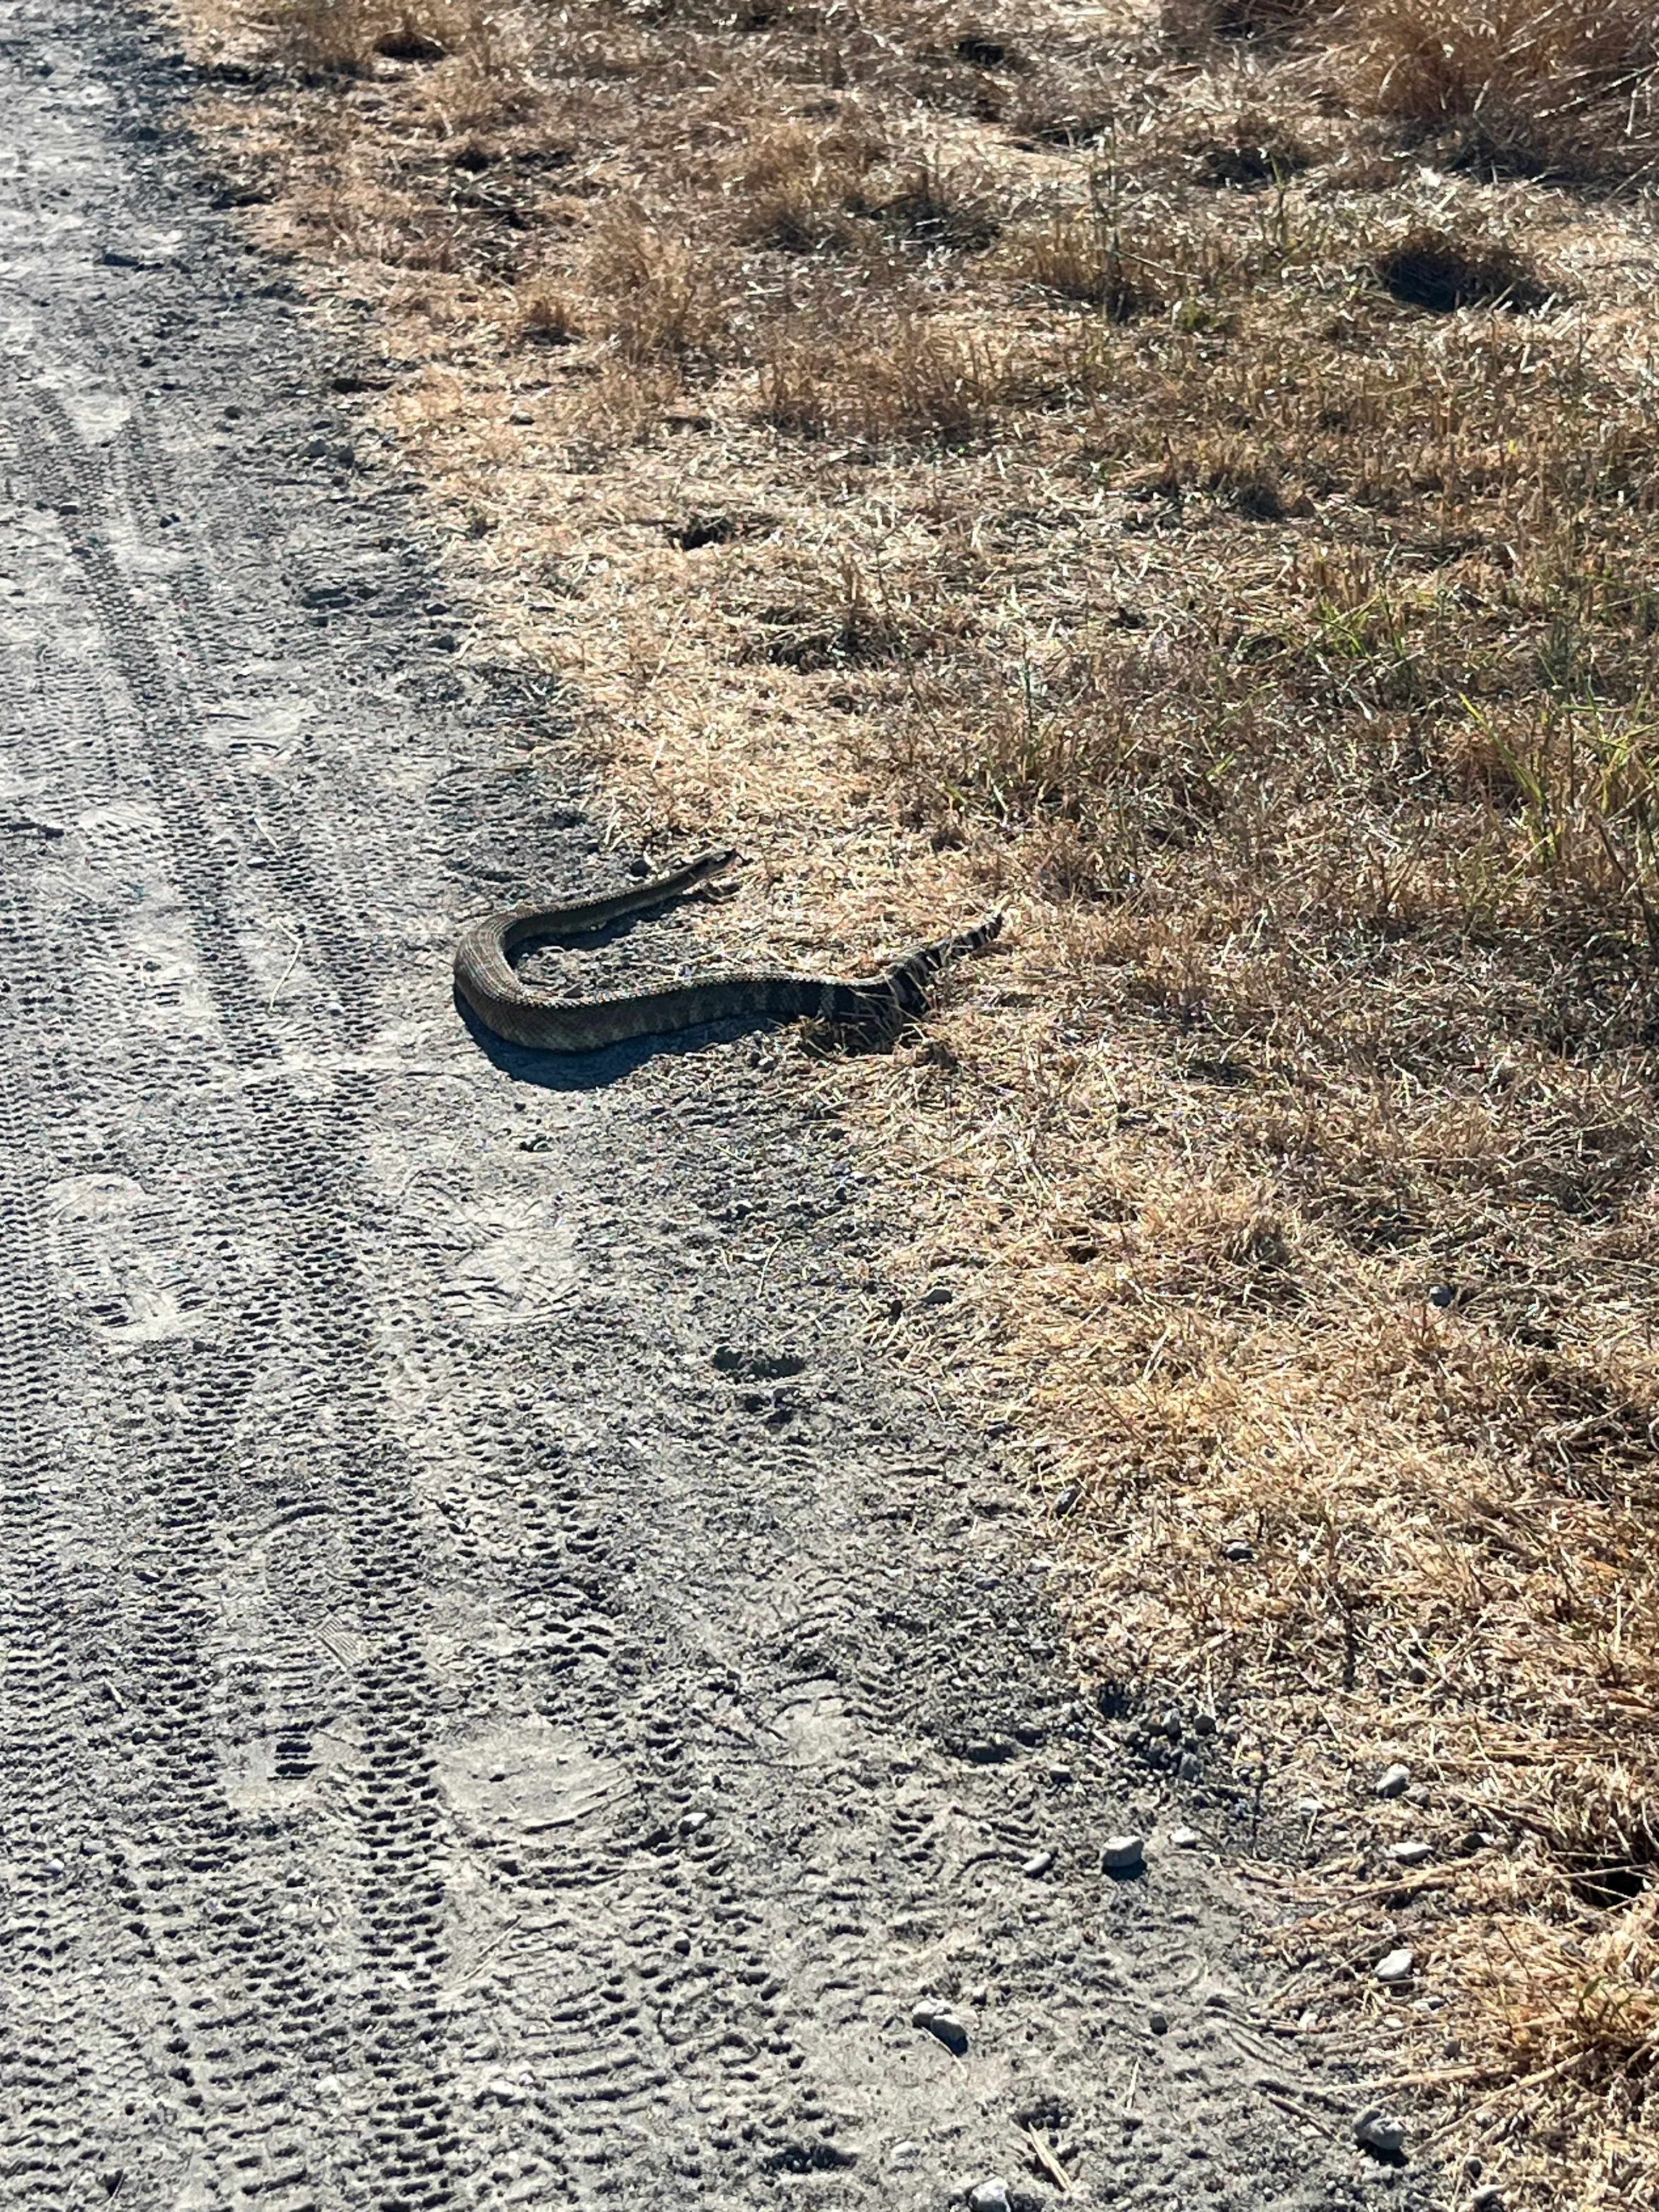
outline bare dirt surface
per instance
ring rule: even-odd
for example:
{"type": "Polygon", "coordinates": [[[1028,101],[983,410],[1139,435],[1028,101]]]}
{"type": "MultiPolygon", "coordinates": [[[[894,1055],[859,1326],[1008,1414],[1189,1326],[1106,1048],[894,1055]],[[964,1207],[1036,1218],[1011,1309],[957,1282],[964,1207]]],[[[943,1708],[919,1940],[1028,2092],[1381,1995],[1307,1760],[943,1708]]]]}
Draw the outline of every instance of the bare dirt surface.
{"type": "Polygon", "coordinates": [[[1433,2172],[1369,2160],[1348,2140],[1358,2091],[1257,2009],[1275,1969],[1225,1876],[1168,1840],[1182,1806],[1122,1795],[1111,1738],[1055,1659],[1024,1496],[862,1346],[869,1260],[882,1226],[833,1129],[805,1124],[754,1035],[568,1065],[482,1048],[455,1015],[447,965],[457,922],[519,890],[614,880],[580,789],[524,769],[548,716],[521,683],[471,658],[416,550],[410,488],[353,460],[277,270],[240,252],[158,129],[182,82],[165,41],[94,9],[0,3],[0,1376],[4,1992],[0,2191],[15,2205],[203,2207],[950,2205],[1000,2175],[1011,2202],[1304,2207],[1441,2201],[1433,2172]],[[1103,1875],[1102,1841],[1127,1825],[1152,1833],[1143,1875],[1103,1875]],[[913,2024],[924,1997],[954,2009],[963,2036],[913,2024]]]}

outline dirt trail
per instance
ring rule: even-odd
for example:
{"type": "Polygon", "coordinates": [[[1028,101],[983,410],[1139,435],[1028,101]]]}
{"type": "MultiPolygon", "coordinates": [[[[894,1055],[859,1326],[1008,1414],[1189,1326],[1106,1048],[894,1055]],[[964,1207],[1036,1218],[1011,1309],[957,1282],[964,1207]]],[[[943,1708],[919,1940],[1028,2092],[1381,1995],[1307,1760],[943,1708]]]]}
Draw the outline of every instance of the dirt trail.
{"type": "Polygon", "coordinates": [[[523,884],[597,882],[614,864],[571,793],[516,767],[539,713],[508,675],[460,656],[417,551],[407,488],[347,450],[277,271],[243,257],[153,121],[179,78],[163,47],[105,13],[10,0],[0,7],[0,1436],[3,1436],[3,2058],[0,2192],[15,2204],[305,2208],[956,2203],[1000,2174],[1015,2205],[1059,2203],[1036,2139],[1080,2179],[1072,2202],[1237,2206],[1431,2200],[1425,2178],[1367,2165],[1346,2143],[1352,2094],[1253,2010],[1250,1931],[1228,1893],[1163,1839],[1179,1809],[1125,1802],[1111,1782],[1110,1742],[1053,1668],[1021,1498],[860,1346],[860,1256],[878,1230],[833,1133],[804,1127],[748,1037],[574,1068],[490,1055],[457,1018],[446,968],[457,920],[523,884]],[[1121,1886],[1098,1871],[1104,1836],[1156,1815],[1149,1873],[1121,1886]],[[965,2054],[911,2022],[923,1996],[950,2001],[966,2026],[965,2054]]]}

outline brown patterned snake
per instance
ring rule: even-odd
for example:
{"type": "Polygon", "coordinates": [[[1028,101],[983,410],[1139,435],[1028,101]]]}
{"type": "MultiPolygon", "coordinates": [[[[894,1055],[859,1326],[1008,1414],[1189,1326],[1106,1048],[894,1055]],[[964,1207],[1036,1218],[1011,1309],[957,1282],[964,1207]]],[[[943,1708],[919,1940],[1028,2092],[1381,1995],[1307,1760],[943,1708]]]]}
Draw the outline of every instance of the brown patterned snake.
{"type": "Polygon", "coordinates": [[[735,854],[714,852],[617,893],[592,898],[524,904],[469,924],[457,944],[453,975],[459,996],[489,1031],[519,1044],[555,1051],[583,1052],[638,1036],[676,1032],[729,1017],[814,1018],[834,1024],[872,1024],[926,1009],[932,979],[945,963],[989,942],[1001,929],[1000,915],[960,934],[922,945],[889,969],[867,979],[827,978],[772,969],[744,969],[633,994],[560,997],[520,981],[509,962],[511,951],[532,939],[552,940],[592,933],[617,920],[666,902],[732,863],[735,854]]]}

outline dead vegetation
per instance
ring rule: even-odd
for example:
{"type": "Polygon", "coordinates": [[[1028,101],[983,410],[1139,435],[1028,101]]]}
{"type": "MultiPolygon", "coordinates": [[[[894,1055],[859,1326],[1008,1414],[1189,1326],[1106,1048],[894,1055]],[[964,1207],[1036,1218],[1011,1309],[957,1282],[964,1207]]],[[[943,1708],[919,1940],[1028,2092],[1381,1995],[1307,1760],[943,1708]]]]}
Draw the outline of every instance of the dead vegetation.
{"type": "Polygon", "coordinates": [[[1279,1863],[1300,1899],[1288,2012],[1378,2057],[1517,2203],[1659,2206],[1652,2126],[1659,1626],[1651,1282],[1659,1243],[1653,1060],[1659,946],[1659,494],[1651,264],[1652,16],[1611,0],[1185,0],[1170,15],[973,20],[922,5],[541,8],[531,0],[191,0],[198,53],[240,70],[202,103],[222,197],[318,289],[373,307],[377,432],[422,468],[501,639],[560,671],[634,825],[665,849],[727,837],[763,863],[747,908],[777,951],[881,951],[996,899],[1018,925],[921,1042],[806,1079],[914,1190],[915,1243],[891,1263],[907,1311],[874,1325],[987,1419],[1047,1489],[1080,1665],[1134,1748],[1279,1863]],[[1384,1989],[1370,1968],[1404,1942],[1412,1982],[1384,1989]],[[1379,1802],[1370,1778],[1398,1759],[1412,1791],[1379,1802]],[[1188,1717],[1186,1751],[1152,1723],[1172,1704],[1188,1717]]]}
{"type": "Polygon", "coordinates": [[[1546,176],[1580,182],[1639,177],[1651,172],[1659,145],[1654,74],[1659,61],[1659,18],[1638,0],[1368,0],[1352,9],[1354,48],[1347,61],[1355,96],[1376,112],[1419,132],[1442,158],[1498,175],[1546,176]]]}

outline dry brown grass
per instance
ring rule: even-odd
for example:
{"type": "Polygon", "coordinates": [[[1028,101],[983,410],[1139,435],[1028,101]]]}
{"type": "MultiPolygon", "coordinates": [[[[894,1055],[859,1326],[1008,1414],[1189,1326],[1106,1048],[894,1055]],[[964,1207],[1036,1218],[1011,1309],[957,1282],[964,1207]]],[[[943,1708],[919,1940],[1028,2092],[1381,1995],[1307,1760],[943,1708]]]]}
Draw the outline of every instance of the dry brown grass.
{"type": "Polygon", "coordinates": [[[931,438],[948,445],[966,443],[987,432],[997,404],[1017,385],[1021,369],[997,349],[994,338],[950,337],[918,318],[891,324],[878,345],[860,347],[785,331],[759,368],[760,418],[781,430],[811,440],[841,436],[875,445],[897,439],[931,438]]]}
{"type": "Polygon", "coordinates": [[[1502,174],[1593,180],[1651,174],[1659,149],[1655,77],[1659,66],[1659,18],[1645,0],[1355,0],[1348,13],[1357,49],[1348,64],[1354,90],[1377,113],[1407,125],[1434,142],[1442,157],[1502,174]]]}
{"type": "Polygon", "coordinates": [[[1098,210],[1085,216],[1056,216],[1044,227],[1024,237],[1012,266],[1042,291],[1103,313],[1111,321],[1123,321],[1157,307],[1158,298],[1142,267],[1126,249],[1115,225],[1098,210]]]}
{"type": "Polygon", "coordinates": [[[757,882],[717,926],[782,952],[879,953],[996,897],[1014,917],[1006,946],[893,1055],[800,1062],[798,1073],[909,1189],[916,1233],[872,1288],[872,1326],[987,1421],[1055,1503],[1053,1545],[1079,1664],[1139,1757],[1170,1763],[1152,1717],[1174,1701],[1218,1726],[1188,1790],[1218,1826],[1277,1860],[1296,1914],[1285,2006],[1395,2072],[1519,2203],[1659,2206],[1651,2120],[1659,1574],[1654,1554],[1659,897],[1659,484],[1649,209],[1638,200],[1653,59],[1633,13],[1453,2],[1428,21],[1398,0],[1183,13],[1178,52],[1147,12],[988,24],[890,0],[862,10],[427,6],[191,0],[199,49],[283,67],[277,93],[229,92],[198,120],[253,232],[378,313],[380,425],[422,467],[504,642],[561,673],[629,829],[666,850],[719,835],[756,855],[757,882]],[[1623,202],[1490,179],[1494,169],[1619,184],[1623,202]],[[1382,1992],[1368,1966],[1401,1939],[1419,1958],[1410,1995],[1382,1992]],[[1398,1757],[1416,1794],[1379,1804],[1369,1778],[1398,1757]],[[1408,1876],[1385,1853],[1413,1836],[1432,1856],[1408,1876]]]}
{"type": "Polygon", "coordinates": [[[1162,20],[1166,38],[1185,52],[1260,48],[1332,52],[1337,88],[1344,100],[1403,129],[1438,161],[1498,176],[1546,177],[1579,183],[1630,182],[1652,177],[1659,149],[1659,19],[1645,0],[1165,0],[1162,20]]]}

